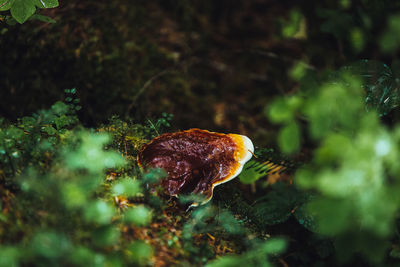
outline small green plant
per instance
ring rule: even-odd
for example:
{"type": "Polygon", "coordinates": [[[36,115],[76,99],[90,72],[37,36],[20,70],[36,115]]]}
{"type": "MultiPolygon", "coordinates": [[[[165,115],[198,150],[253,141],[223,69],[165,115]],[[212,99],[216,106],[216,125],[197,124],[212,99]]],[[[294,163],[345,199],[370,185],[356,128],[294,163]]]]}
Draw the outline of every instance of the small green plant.
{"type": "Polygon", "coordinates": [[[0,199],[0,207],[7,208],[8,213],[1,213],[0,222],[0,266],[28,265],[40,262],[45,265],[54,265],[65,264],[77,266],[101,266],[108,265],[117,266],[129,264],[146,265],[153,256],[152,247],[143,241],[127,241],[122,237],[124,227],[144,227],[152,221],[152,210],[149,205],[142,203],[131,204],[135,198],[144,196],[144,186],[149,182],[145,179],[141,180],[142,176],[151,176],[155,181],[164,173],[154,170],[144,175],[129,168],[124,169],[130,158],[124,158],[121,153],[106,147],[111,143],[111,134],[83,128],[75,114],[80,108],[75,89],[65,90],[66,96],[65,102],[57,102],[48,110],[39,111],[32,116],[22,118],[15,123],[2,123],[0,130],[0,194],[9,197],[0,199]],[[114,205],[117,197],[125,197],[133,200],[125,205],[114,205]],[[121,173],[120,177],[109,180],[107,174],[110,170],[121,173]]]}
{"type": "Polygon", "coordinates": [[[241,245],[240,249],[241,255],[230,256],[224,256],[216,260],[209,262],[206,266],[214,267],[215,266],[236,266],[245,263],[251,266],[273,266],[277,256],[285,251],[287,243],[284,238],[277,238],[265,239],[258,237],[254,237],[252,232],[246,226],[243,221],[239,221],[229,210],[210,205],[205,205],[199,207],[191,213],[191,217],[184,226],[183,233],[183,239],[186,249],[198,263],[205,263],[204,258],[212,258],[213,254],[204,254],[208,250],[192,242],[193,234],[208,234],[212,233],[218,236],[237,243],[241,245]]]}
{"type": "MultiPolygon", "coordinates": [[[[309,87],[292,96],[278,100],[266,111],[272,121],[284,125],[279,138],[281,147],[284,152],[291,153],[299,151],[300,145],[307,140],[316,146],[312,159],[297,171],[294,180],[299,189],[312,191],[315,193],[307,205],[308,216],[312,217],[315,222],[314,232],[330,238],[334,242],[337,253],[341,259],[350,260],[355,254],[361,254],[374,264],[381,263],[390,244],[397,232],[396,223],[400,206],[398,191],[400,187],[398,164],[400,156],[396,148],[400,145],[400,129],[398,125],[389,128],[382,124],[377,113],[378,111],[383,116],[389,111],[385,105],[391,98],[389,84],[384,87],[385,77],[377,76],[375,84],[370,84],[371,75],[365,76],[355,73],[351,67],[338,73],[334,80],[327,81],[318,87],[309,87]],[[374,94],[386,95],[387,101],[370,101],[364,99],[374,94]]],[[[398,105],[390,105],[390,110],[398,105]]],[[[399,242],[396,237],[395,245],[399,242]]]]}
{"type": "Polygon", "coordinates": [[[258,244],[253,247],[249,248],[248,252],[239,256],[236,255],[232,256],[225,256],[218,259],[206,265],[208,267],[225,267],[246,265],[247,266],[256,266],[269,267],[276,266],[271,259],[271,257],[281,253],[285,250],[286,246],[285,240],[276,238],[277,239],[271,239],[264,242],[258,244]]]}
{"type": "Polygon", "coordinates": [[[52,8],[59,6],[58,0],[0,0],[0,11],[10,11],[11,17],[7,15],[2,15],[9,23],[13,23],[12,18],[16,21],[21,24],[25,22],[29,19],[37,19],[46,22],[55,22],[51,18],[35,13],[37,9],[52,8]]]}

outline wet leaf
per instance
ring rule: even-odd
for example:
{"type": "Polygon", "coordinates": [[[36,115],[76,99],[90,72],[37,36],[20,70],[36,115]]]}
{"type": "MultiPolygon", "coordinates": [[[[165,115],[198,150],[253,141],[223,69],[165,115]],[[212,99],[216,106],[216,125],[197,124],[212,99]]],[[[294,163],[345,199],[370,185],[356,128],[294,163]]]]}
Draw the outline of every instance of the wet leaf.
{"type": "Polygon", "coordinates": [[[58,6],[59,5],[58,0],[33,0],[36,6],[40,8],[53,8],[58,6]]]}

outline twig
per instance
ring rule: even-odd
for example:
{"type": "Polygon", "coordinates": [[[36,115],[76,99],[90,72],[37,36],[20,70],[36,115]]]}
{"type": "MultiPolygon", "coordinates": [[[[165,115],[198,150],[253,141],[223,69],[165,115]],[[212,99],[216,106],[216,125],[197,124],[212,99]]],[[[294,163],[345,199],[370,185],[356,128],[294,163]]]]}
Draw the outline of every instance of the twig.
{"type": "MultiPolygon", "coordinates": [[[[269,58],[276,59],[287,62],[298,62],[301,60],[284,55],[279,55],[275,53],[272,52],[259,49],[237,49],[232,52],[237,53],[249,53],[256,54],[262,56],[268,57],[269,58]]],[[[305,62],[302,62],[305,68],[312,70],[316,70],[317,68],[314,66],[305,62]]]]}
{"type": "Polygon", "coordinates": [[[284,267],[289,267],[289,265],[281,258],[280,257],[279,261],[282,265],[284,267]]]}
{"type": "Polygon", "coordinates": [[[152,127],[155,131],[158,136],[160,135],[155,126],[151,121],[150,119],[147,119],[149,123],[150,123],[152,127]]]}
{"type": "Polygon", "coordinates": [[[171,69],[169,68],[162,71],[155,75],[145,82],[143,86],[139,89],[137,93],[133,96],[131,104],[127,107],[127,110],[125,115],[128,116],[131,110],[134,106],[135,105],[137,100],[145,91],[155,80],[162,76],[171,71],[171,69]]]}
{"type": "Polygon", "coordinates": [[[133,97],[131,102],[129,106],[127,108],[125,115],[127,117],[139,98],[145,91],[155,80],[168,73],[170,73],[179,70],[183,70],[185,73],[186,68],[193,64],[198,62],[200,61],[199,59],[195,57],[191,57],[182,61],[177,64],[166,69],[158,73],[145,82],[144,84],[133,97]]]}
{"type": "Polygon", "coordinates": [[[6,1],[0,5],[0,8],[4,6],[8,3],[10,2],[8,1],[6,1]]]}

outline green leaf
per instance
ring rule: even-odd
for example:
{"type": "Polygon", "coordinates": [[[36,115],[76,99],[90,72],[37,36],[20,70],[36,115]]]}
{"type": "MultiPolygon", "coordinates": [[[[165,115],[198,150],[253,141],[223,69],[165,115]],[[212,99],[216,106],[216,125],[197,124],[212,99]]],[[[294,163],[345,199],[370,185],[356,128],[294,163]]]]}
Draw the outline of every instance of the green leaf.
{"type": "Polygon", "coordinates": [[[9,138],[8,138],[4,140],[5,145],[7,145],[9,143],[14,143],[14,140],[20,140],[24,138],[25,136],[24,131],[21,129],[14,126],[10,126],[6,131],[6,133],[9,138]]]}
{"type": "Polygon", "coordinates": [[[229,255],[227,256],[223,256],[217,259],[210,262],[205,266],[208,267],[233,267],[240,266],[243,264],[243,260],[239,257],[237,256],[233,256],[229,255]]]}
{"type": "Polygon", "coordinates": [[[33,15],[36,9],[34,3],[30,0],[14,0],[14,2],[12,6],[11,7],[11,13],[14,18],[21,24],[25,22],[31,15],[33,15]]]}
{"type": "Polygon", "coordinates": [[[229,212],[227,210],[223,210],[220,214],[219,212],[218,220],[218,224],[222,226],[229,234],[238,234],[243,233],[243,230],[241,226],[234,216],[229,212]]]}
{"type": "MultiPolygon", "coordinates": [[[[349,77],[360,79],[361,85],[365,92],[365,106],[368,111],[376,110],[381,116],[385,115],[400,105],[400,90],[395,76],[390,67],[380,61],[364,59],[348,66],[343,67],[334,74],[334,79],[338,82],[343,79],[340,76],[346,73],[352,75],[349,77]]],[[[345,81],[343,84],[348,87],[352,84],[345,81]]]]}
{"type": "Polygon", "coordinates": [[[51,135],[53,135],[57,133],[57,130],[53,127],[49,125],[45,126],[42,128],[42,132],[43,131],[48,134],[51,135]]]}
{"type": "Polygon", "coordinates": [[[96,245],[100,247],[109,246],[115,244],[118,240],[120,236],[120,231],[116,228],[112,226],[104,226],[95,230],[92,235],[93,240],[96,245]]]}
{"type": "Polygon", "coordinates": [[[72,169],[86,169],[92,173],[98,173],[107,168],[115,168],[122,165],[126,163],[125,162],[121,155],[115,152],[111,151],[103,151],[103,144],[110,142],[110,137],[106,134],[96,134],[82,133],[81,136],[82,140],[82,144],[80,148],[76,151],[67,154],[66,158],[67,160],[67,165],[72,169]]]}
{"type": "Polygon", "coordinates": [[[14,17],[10,16],[5,16],[5,18],[7,25],[11,26],[15,26],[17,23],[16,19],[14,17]]]}
{"type": "Polygon", "coordinates": [[[275,101],[265,110],[266,114],[272,122],[277,123],[287,123],[293,120],[293,119],[295,115],[295,111],[301,106],[302,102],[301,98],[297,96],[292,96],[284,99],[282,98],[278,99],[275,101]]]}
{"type": "Polygon", "coordinates": [[[86,194],[87,194],[83,189],[74,183],[69,183],[65,185],[64,186],[62,192],[63,197],[64,199],[64,203],[65,203],[67,207],[72,208],[84,206],[87,202],[87,198],[86,194]]]}
{"type": "Polygon", "coordinates": [[[262,266],[269,267],[274,266],[269,260],[266,256],[272,254],[277,254],[282,252],[287,248],[286,240],[277,238],[271,238],[265,242],[243,254],[241,256],[233,255],[224,256],[212,261],[205,266],[208,267],[225,267],[248,266],[262,266]]]}
{"type": "Polygon", "coordinates": [[[61,101],[57,101],[56,103],[51,106],[51,110],[57,115],[64,115],[68,113],[69,109],[68,105],[61,101]]]}
{"type": "Polygon", "coordinates": [[[147,264],[152,257],[154,252],[153,253],[153,248],[149,245],[142,241],[135,241],[130,245],[129,245],[127,250],[128,256],[130,261],[135,263],[140,266],[143,266],[147,264]]]}
{"type": "Polygon", "coordinates": [[[0,266],[5,266],[3,267],[10,266],[19,266],[19,264],[18,264],[21,250],[16,247],[6,246],[1,246],[0,249],[0,266]]]}
{"type": "Polygon", "coordinates": [[[289,71],[289,75],[293,80],[298,81],[299,81],[306,75],[307,71],[307,64],[301,61],[298,62],[292,66],[292,67],[289,71]]]}
{"type": "Polygon", "coordinates": [[[267,240],[263,246],[263,251],[264,251],[269,254],[274,254],[283,252],[286,248],[287,247],[287,243],[286,240],[279,238],[272,238],[268,240],[267,240]]]}
{"type": "Polygon", "coordinates": [[[68,253],[71,247],[71,244],[67,237],[60,233],[51,230],[49,231],[41,231],[36,233],[31,243],[32,250],[36,255],[51,259],[57,258],[68,253]]]}
{"type": "Polygon", "coordinates": [[[58,6],[59,5],[58,0],[34,0],[35,5],[40,8],[53,8],[58,6]]]}
{"type": "Polygon", "coordinates": [[[147,208],[145,206],[141,205],[127,210],[124,215],[124,221],[127,222],[132,223],[138,226],[144,226],[148,225],[151,221],[152,217],[152,215],[151,211],[147,208]]]}
{"type": "MultiPolygon", "coordinates": [[[[95,265],[94,262],[96,256],[89,248],[82,246],[76,246],[74,248],[70,258],[72,262],[73,263],[77,266],[83,266],[81,265],[87,266],[91,266],[95,265]]],[[[95,262],[97,263],[100,261],[98,260],[95,262]]]]}
{"type": "Polygon", "coordinates": [[[278,138],[278,142],[281,149],[283,153],[291,154],[292,153],[297,152],[300,148],[300,131],[299,127],[296,122],[291,122],[291,123],[284,127],[281,131],[278,138]]]}
{"type": "Polygon", "coordinates": [[[399,15],[395,15],[388,18],[388,26],[379,41],[380,46],[383,52],[390,53],[394,52],[399,46],[400,44],[400,17],[399,15]]]}
{"type": "Polygon", "coordinates": [[[251,160],[245,164],[242,171],[239,176],[240,181],[245,184],[249,184],[253,183],[259,179],[266,176],[268,173],[269,168],[268,166],[258,162],[255,160],[251,160]]]}
{"type": "Polygon", "coordinates": [[[21,121],[23,123],[19,125],[19,126],[25,129],[30,128],[28,127],[33,127],[36,123],[36,119],[32,117],[30,117],[26,116],[28,117],[23,117],[21,121]]]}
{"type": "Polygon", "coordinates": [[[0,0],[0,11],[5,11],[10,9],[11,8],[14,1],[15,0],[0,0]]]}
{"type": "Polygon", "coordinates": [[[313,232],[316,232],[317,230],[315,219],[307,209],[307,205],[306,203],[304,204],[299,206],[295,211],[293,215],[297,219],[298,223],[307,229],[313,232]]]}
{"type": "Polygon", "coordinates": [[[293,202],[286,197],[288,196],[280,192],[272,191],[266,197],[263,201],[259,203],[254,206],[254,216],[258,219],[260,224],[265,225],[273,225],[285,222],[291,215],[291,211],[294,206],[293,202]]]}
{"type": "Polygon", "coordinates": [[[127,178],[120,180],[116,183],[113,186],[112,190],[114,195],[119,196],[134,196],[141,191],[140,187],[140,183],[136,180],[134,180],[130,178],[127,178]]]}
{"type": "Polygon", "coordinates": [[[350,34],[351,43],[354,51],[357,53],[361,52],[365,46],[365,39],[364,32],[359,28],[357,27],[353,29],[352,30],[350,34]]]}
{"type": "Polygon", "coordinates": [[[98,201],[94,202],[89,205],[85,208],[85,220],[95,222],[101,224],[106,224],[110,222],[115,213],[115,209],[109,204],[106,202],[102,201],[98,201]]]}
{"type": "Polygon", "coordinates": [[[47,16],[42,15],[38,14],[35,14],[30,17],[30,20],[37,20],[48,23],[55,23],[57,22],[53,19],[47,16]]]}
{"type": "Polygon", "coordinates": [[[292,9],[289,14],[289,16],[288,20],[284,21],[282,21],[282,33],[283,37],[288,38],[293,38],[297,37],[298,38],[302,38],[306,37],[305,34],[304,27],[305,21],[304,17],[300,11],[296,9],[292,9]]]}
{"type": "Polygon", "coordinates": [[[256,200],[256,204],[252,212],[257,223],[263,226],[272,225],[284,222],[289,218],[292,214],[293,209],[301,205],[309,199],[309,195],[297,190],[294,186],[288,186],[279,182],[272,185],[272,191],[269,192],[264,196],[256,200]]]}
{"type": "Polygon", "coordinates": [[[333,236],[337,234],[346,230],[346,228],[351,228],[353,224],[357,224],[353,217],[354,213],[351,206],[351,202],[346,200],[342,200],[325,198],[319,198],[309,202],[308,206],[308,210],[314,217],[316,221],[317,227],[317,231],[323,234],[333,236]]]}
{"type": "Polygon", "coordinates": [[[59,130],[65,127],[66,126],[68,126],[69,122],[69,118],[65,115],[61,115],[61,116],[55,119],[56,128],[59,130]]]}

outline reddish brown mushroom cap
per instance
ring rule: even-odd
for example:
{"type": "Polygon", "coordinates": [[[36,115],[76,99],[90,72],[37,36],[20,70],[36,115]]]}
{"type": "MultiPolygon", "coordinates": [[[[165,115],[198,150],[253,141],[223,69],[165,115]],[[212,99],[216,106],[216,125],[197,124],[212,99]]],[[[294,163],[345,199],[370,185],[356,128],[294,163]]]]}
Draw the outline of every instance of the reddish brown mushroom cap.
{"type": "Polygon", "coordinates": [[[169,175],[160,182],[168,195],[175,196],[192,193],[204,195],[206,199],[203,203],[207,202],[212,198],[213,190],[215,186],[228,181],[236,177],[241,171],[245,163],[251,158],[254,148],[250,139],[243,135],[231,134],[222,134],[199,129],[190,129],[190,130],[172,133],[166,133],[154,139],[144,146],[139,153],[138,162],[143,168],[152,167],[163,168],[169,175]]]}

